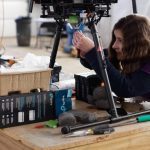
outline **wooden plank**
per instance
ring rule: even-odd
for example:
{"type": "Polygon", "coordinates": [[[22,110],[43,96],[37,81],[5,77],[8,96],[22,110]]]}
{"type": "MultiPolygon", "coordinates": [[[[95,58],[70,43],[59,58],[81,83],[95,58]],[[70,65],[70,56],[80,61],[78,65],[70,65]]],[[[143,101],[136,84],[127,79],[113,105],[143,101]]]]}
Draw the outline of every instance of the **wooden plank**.
{"type": "Polygon", "coordinates": [[[30,146],[26,145],[25,146],[23,142],[22,144],[22,142],[18,140],[18,141],[13,138],[12,138],[8,135],[3,133],[1,129],[0,134],[0,149],[3,150],[32,150],[32,149],[30,146]]]}
{"type": "MultiPolygon", "coordinates": [[[[122,150],[130,149],[134,150],[136,149],[143,150],[147,150],[150,146],[150,122],[146,122],[144,123],[140,123],[132,125],[124,126],[120,127],[116,127],[114,132],[110,134],[100,135],[94,135],[81,137],[67,138],[62,135],[60,131],[61,128],[57,128],[53,129],[47,128],[37,129],[36,130],[35,125],[40,124],[42,123],[39,123],[27,125],[15,127],[3,129],[4,130],[0,130],[0,146],[6,147],[6,148],[2,150],[6,150],[11,147],[14,147],[15,150],[24,148],[26,150],[30,149],[35,150],[62,150],[66,149],[79,150],[92,150],[90,149],[97,150],[95,149],[102,150],[117,150],[124,149],[122,150]],[[16,149],[15,148],[16,145],[16,149]]],[[[87,109],[91,109],[89,105],[85,105],[83,110],[87,109]]],[[[81,109],[82,101],[80,104],[77,108],[81,109]]],[[[107,112],[104,116],[106,117],[107,112]]],[[[94,109],[91,110],[94,112],[94,109]]]]}
{"type": "MultiPolygon", "coordinates": [[[[31,148],[31,149],[52,150],[72,149],[72,150],[81,149],[85,149],[85,147],[95,149],[99,147],[101,147],[107,150],[107,149],[116,150],[123,146],[127,148],[130,147],[135,147],[137,150],[139,146],[143,147],[143,142],[139,142],[144,140],[147,148],[150,144],[149,139],[150,141],[150,123],[148,122],[146,123],[142,123],[131,125],[119,127],[115,128],[115,132],[110,134],[102,135],[96,135],[80,137],[69,138],[65,138],[60,132],[60,128],[54,129],[45,128],[43,129],[36,129],[34,128],[35,124],[5,129],[2,132],[6,135],[19,142],[19,141],[23,144],[31,148]],[[145,140],[143,139],[145,136],[145,140]],[[137,146],[136,146],[136,142],[137,142],[137,146]]],[[[142,150],[144,149],[139,149],[142,150]]]]}
{"type": "Polygon", "coordinates": [[[149,150],[150,148],[150,132],[142,132],[144,133],[133,134],[135,135],[130,135],[128,136],[115,139],[111,139],[106,141],[101,141],[93,144],[77,147],[70,149],[73,150],[149,150]]]}
{"type": "MultiPolygon", "coordinates": [[[[30,148],[32,148],[36,147],[36,149],[40,148],[44,149],[46,147],[50,147],[51,150],[53,148],[62,149],[62,147],[63,146],[59,145],[65,143],[66,139],[61,135],[60,128],[56,129],[51,129],[47,128],[41,129],[35,129],[35,124],[31,124],[31,125],[18,126],[16,127],[8,128],[1,130],[1,132],[10,137],[16,141],[20,141],[25,145],[30,146],[30,148]]],[[[109,116],[109,114],[105,111],[95,109],[95,107],[86,103],[82,101],[78,101],[74,99],[72,102],[73,104],[73,109],[85,111],[89,112],[94,113],[96,114],[99,120],[103,120],[108,118],[109,116]]],[[[67,143],[69,143],[73,140],[71,139],[67,139],[67,143]]],[[[68,148],[68,146],[66,146],[64,147],[68,148]]],[[[42,123],[38,123],[36,124],[40,124],[42,123]]],[[[77,142],[78,144],[78,139],[77,142]]],[[[71,146],[72,148],[72,143],[71,146]]]]}

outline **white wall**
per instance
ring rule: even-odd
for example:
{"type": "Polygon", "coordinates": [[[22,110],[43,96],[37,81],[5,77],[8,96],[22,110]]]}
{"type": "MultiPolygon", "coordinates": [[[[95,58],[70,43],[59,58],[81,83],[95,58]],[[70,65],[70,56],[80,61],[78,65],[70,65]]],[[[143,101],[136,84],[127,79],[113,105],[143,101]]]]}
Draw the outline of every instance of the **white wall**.
{"type": "MultiPolygon", "coordinates": [[[[16,36],[16,24],[15,20],[19,17],[24,17],[28,16],[29,12],[28,11],[28,0],[0,0],[0,38],[2,35],[4,29],[4,38],[5,37],[11,37],[16,36]],[[4,24],[4,28],[3,27],[4,24]]],[[[36,25],[34,21],[34,18],[39,18],[41,13],[41,9],[40,5],[34,5],[33,12],[33,13],[29,15],[32,17],[32,21],[31,28],[32,35],[35,35],[36,33],[36,25]]]]}
{"type": "Polygon", "coordinates": [[[41,5],[37,4],[34,4],[33,9],[31,14],[30,12],[30,15],[32,19],[32,34],[34,37],[37,33],[37,25],[38,25],[36,21],[35,20],[41,17],[39,16],[42,14],[41,9],[41,5]]]}
{"type": "Polygon", "coordinates": [[[27,14],[27,5],[26,0],[0,0],[0,36],[2,35],[3,29],[4,31],[4,36],[15,36],[16,34],[16,26],[15,19],[19,17],[20,16],[26,16],[27,14]],[[3,27],[3,23],[4,25],[4,30],[3,27]]]}
{"type": "MultiPolygon", "coordinates": [[[[131,14],[133,13],[132,4],[132,0],[118,0],[118,3],[112,4],[111,10],[110,11],[111,17],[109,18],[101,18],[103,19],[99,22],[98,27],[99,32],[102,40],[103,46],[104,48],[108,47],[109,43],[111,39],[110,40],[111,36],[111,31],[114,25],[120,18],[129,14],[131,14]]],[[[137,10],[138,14],[140,14],[145,15],[150,17],[150,0],[136,0],[137,6],[137,10]]]]}
{"type": "MultiPolygon", "coordinates": [[[[3,8],[2,1],[4,1],[4,10],[5,8],[4,15],[4,35],[5,37],[10,36],[16,36],[16,26],[15,19],[19,17],[20,16],[27,16],[28,12],[28,8],[27,0],[0,0],[0,37],[2,32],[3,16],[3,8]]],[[[110,18],[102,18],[99,24],[98,25],[98,29],[102,39],[104,47],[107,47],[110,40],[111,35],[111,31],[115,22],[120,18],[124,16],[132,13],[132,0],[118,0],[118,3],[112,5],[110,12],[111,16],[110,18]]],[[[137,1],[137,5],[138,13],[150,16],[150,0],[135,0],[137,1]]],[[[33,12],[29,15],[32,17],[32,35],[35,35],[36,33],[36,26],[35,19],[40,17],[41,13],[41,6],[36,4],[35,4],[33,8],[33,12]]]]}

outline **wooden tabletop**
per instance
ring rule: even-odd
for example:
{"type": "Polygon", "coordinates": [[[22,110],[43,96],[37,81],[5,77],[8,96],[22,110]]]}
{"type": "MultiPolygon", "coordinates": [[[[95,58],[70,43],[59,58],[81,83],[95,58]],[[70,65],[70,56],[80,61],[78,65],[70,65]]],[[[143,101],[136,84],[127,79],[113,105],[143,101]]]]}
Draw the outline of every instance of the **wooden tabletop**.
{"type": "MultiPolygon", "coordinates": [[[[143,123],[139,123],[126,126],[118,127],[116,127],[114,132],[110,134],[98,135],[93,135],[81,137],[77,137],[67,138],[62,135],[60,131],[61,128],[49,129],[51,128],[44,128],[38,129],[34,126],[41,123],[32,124],[2,129],[0,131],[0,149],[3,150],[57,150],[64,150],[68,149],[75,150],[118,150],[131,150],[129,149],[136,150],[149,150],[150,144],[150,122],[147,122],[143,123]]],[[[102,114],[106,117],[107,115],[108,114],[102,111],[102,114]]],[[[80,108],[82,103],[81,101],[80,106],[80,108]]],[[[88,110],[89,106],[87,105],[88,110]]]]}

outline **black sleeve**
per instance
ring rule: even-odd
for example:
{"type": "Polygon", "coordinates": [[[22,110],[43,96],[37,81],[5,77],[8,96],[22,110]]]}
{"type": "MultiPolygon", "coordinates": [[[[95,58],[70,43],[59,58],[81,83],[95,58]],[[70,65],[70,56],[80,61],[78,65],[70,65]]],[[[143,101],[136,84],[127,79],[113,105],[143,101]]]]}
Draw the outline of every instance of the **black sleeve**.
{"type": "MultiPolygon", "coordinates": [[[[81,58],[80,56],[80,63],[85,67],[92,70],[93,69],[89,62],[84,58],[81,58]]],[[[108,56],[108,49],[103,49],[105,57],[107,58],[108,56]]]]}
{"type": "Polygon", "coordinates": [[[82,58],[80,58],[80,63],[85,67],[92,70],[92,67],[91,66],[86,59],[82,58]]]}
{"type": "MultiPolygon", "coordinates": [[[[150,92],[150,75],[140,70],[137,71],[129,75],[125,75],[119,72],[110,62],[108,58],[106,58],[107,70],[108,75],[110,83],[112,90],[117,96],[124,97],[130,97],[141,96],[149,92],[150,92]]],[[[93,49],[85,55],[86,61],[88,61],[97,74],[101,77],[101,71],[98,65],[98,61],[97,59],[95,50],[93,49]]]]}

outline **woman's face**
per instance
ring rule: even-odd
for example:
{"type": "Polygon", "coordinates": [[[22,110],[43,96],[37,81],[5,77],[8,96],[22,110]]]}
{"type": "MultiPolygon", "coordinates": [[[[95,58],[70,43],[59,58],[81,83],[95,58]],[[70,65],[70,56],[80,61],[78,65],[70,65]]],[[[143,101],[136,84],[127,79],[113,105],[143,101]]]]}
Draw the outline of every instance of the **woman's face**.
{"type": "Polygon", "coordinates": [[[116,29],[115,31],[114,29],[115,41],[112,46],[112,48],[116,51],[117,57],[118,60],[122,60],[123,58],[123,50],[122,52],[123,44],[123,35],[121,31],[122,30],[116,29]]]}

